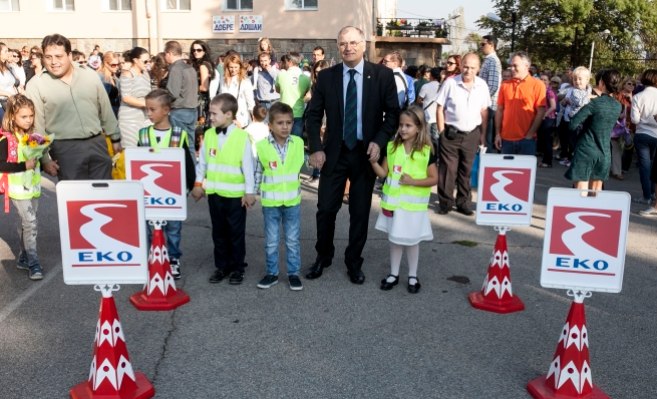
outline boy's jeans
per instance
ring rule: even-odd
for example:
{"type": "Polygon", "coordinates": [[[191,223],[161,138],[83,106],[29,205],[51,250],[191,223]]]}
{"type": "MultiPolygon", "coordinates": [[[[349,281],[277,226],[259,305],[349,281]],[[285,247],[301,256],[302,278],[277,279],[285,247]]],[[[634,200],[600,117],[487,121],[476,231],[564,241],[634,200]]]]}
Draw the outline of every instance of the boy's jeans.
{"type": "Polygon", "coordinates": [[[532,139],[523,139],[516,141],[510,141],[502,139],[502,147],[501,152],[502,154],[519,155],[531,155],[535,156],[536,150],[536,141],[533,137],[532,139]]]}
{"type": "Polygon", "coordinates": [[[647,134],[639,133],[641,134],[635,134],[634,139],[635,147],[637,154],[639,170],[639,175],[644,199],[649,200],[655,191],[655,186],[650,180],[650,176],[655,156],[657,152],[657,139],[647,134]]]}
{"type": "MultiPolygon", "coordinates": [[[[182,221],[167,221],[166,225],[162,226],[162,230],[165,236],[167,248],[169,259],[180,259],[182,255],[180,248],[181,237],[182,221]]],[[[147,223],[148,229],[148,235],[149,251],[151,246],[153,226],[147,223]]]]}
{"type": "Polygon", "coordinates": [[[25,263],[30,267],[40,265],[37,256],[37,223],[36,214],[38,206],[38,198],[34,198],[30,200],[19,200],[11,199],[18,212],[21,220],[21,227],[19,227],[20,245],[20,251],[18,260],[25,263]]]}
{"type": "Polygon", "coordinates": [[[300,254],[300,244],[299,240],[300,232],[300,204],[290,207],[281,206],[277,207],[262,207],[264,218],[264,226],[266,238],[265,245],[267,269],[267,274],[278,276],[279,272],[279,264],[278,266],[279,255],[280,225],[282,220],[286,249],[287,275],[299,275],[301,263],[300,254]]]}

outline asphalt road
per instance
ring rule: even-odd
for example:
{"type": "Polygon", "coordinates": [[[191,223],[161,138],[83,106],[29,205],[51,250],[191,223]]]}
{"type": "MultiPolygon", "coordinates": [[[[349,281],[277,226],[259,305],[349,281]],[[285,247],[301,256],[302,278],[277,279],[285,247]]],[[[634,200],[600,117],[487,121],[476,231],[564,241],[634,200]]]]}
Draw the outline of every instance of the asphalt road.
{"type": "MultiPolygon", "coordinates": [[[[247,216],[247,271],[244,285],[209,284],[207,280],[213,271],[211,234],[207,202],[189,203],[189,217],[183,227],[182,279],[177,282],[192,298],[190,303],[170,312],[139,312],[127,301],[141,286],[123,286],[115,296],[134,371],[144,372],[156,388],[156,398],[398,398],[501,399],[528,398],[526,383],[547,372],[571,301],[563,290],[541,289],[539,279],[547,189],[554,186],[567,187],[570,183],[562,177],[566,169],[556,164],[554,169],[539,169],[532,227],[516,228],[508,234],[513,290],[525,303],[526,310],[505,316],[472,309],[466,295],[481,288],[496,235],[492,228],[475,226],[474,219],[454,213],[444,216],[429,212],[434,232],[434,242],[421,244],[419,278],[423,286],[420,294],[412,295],[405,290],[407,271],[404,259],[401,271],[402,284],[387,292],[379,290],[379,282],[389,272],[387,235],[373,229],[380,204],[376,195],[370,217],[370,233],[364,254],[365,285],[351,285],[341,258],[348,238],[348,211],[340,211],[335,240],[337,257],[319,280],[303,280],[304,291],[294,292],[281,283],[266,291],[255,288],[265,271],[263,221],[259,204],[247,216]],[[462,240],[473,241],[477,246],[463,246],[454,242],[462,240]]],[[[68,286],[63,283],[54,183],[47,182],[39,209],[39,256],[47,277],[41,282],[31,282],[24,271],[16,269],[19,220],[15,211],[0,216],[0,398],[67,398],[69,389],[88,378],[100,295],[90,286],[68,286]]],[[[654,253],[657,221],[636,215],[644,206],[632,205],[623,291],[619,294],[594,293],[586,302],[594,383],[612,398],[656,398],[655,374],[657,258],[654,253]]],[[[314,259],[316,188],[304,186],[301,230],[303,273],[314,259]]],[[[634,167],[622,182],[611,179],[606,188],[639,195],[638,171],[634,167]]]]}

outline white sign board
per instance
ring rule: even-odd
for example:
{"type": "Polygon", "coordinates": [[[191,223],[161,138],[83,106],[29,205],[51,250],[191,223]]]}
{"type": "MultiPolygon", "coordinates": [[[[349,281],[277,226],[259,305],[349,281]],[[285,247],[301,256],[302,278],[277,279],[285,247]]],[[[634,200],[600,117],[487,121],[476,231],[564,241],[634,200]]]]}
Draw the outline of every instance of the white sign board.
{"type": "Polygon", "coordinates": [[[155,148],[131,147],[125,149],[125,159],[126,179],[140,181],[144,188],[144,203],[147,220],[186,220],[187,213],[185,154],[183,148],[155,148]]]}
{"type": "Polygon", "coordinates": [[[143,187],[141,183],[129,181],[61,181],[56,186],[64,283],[72,285],[95,284],[146,284],[148,277],[148,265],[146,231],[143,201],[143,187]]]}
{"type": "Polygon", "coordinates": [[[235,33],[235,15],[223,15],[221,16],[212,16],[212,23],[213,33],[235,33]]]}
{"type": "Polygon", "coordinates": [[[516,155],[482,154],[480,158],[478,185],[478,196],[476,212],[476,224],[481,225],[531,225],[536,169],[536,156],[516,155]]]}
{"type": "Polygon", "coordinates": [[[595,197],[581,196],[585,191],[563,188],[551,188],[548,193],[547,210],[541,276],[542,287],[619,293],[621,291],[623,276],[631,197],[627,192],[598,191],[595,197]]]}
{"type": "Polygon", "coordinates": [[[239,28],[240,32],[263,32],[263,19],[262,15],[239,15],[239,28]]]}

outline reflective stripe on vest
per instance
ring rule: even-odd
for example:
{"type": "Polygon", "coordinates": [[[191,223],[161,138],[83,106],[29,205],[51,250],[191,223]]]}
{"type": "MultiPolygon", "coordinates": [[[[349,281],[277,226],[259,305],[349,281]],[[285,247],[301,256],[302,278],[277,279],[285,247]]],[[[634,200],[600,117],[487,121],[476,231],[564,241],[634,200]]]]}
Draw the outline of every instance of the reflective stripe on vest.
{"type": "Polygon", "coordinates": [[[425,179],[427,176],[427,169],[429,161],[430,151],[430,146],[425,146],[421,152],[414,152],[412,157],[406,155],[403,145],[399,145],[397,149],[393,150],[394,146],[391,141],[387,147],[387,159],[389,172],[384,185],[381,200],[381,204],[382,208],[392,211],[400,207],[403,209],[411,211],[422,211],[427,210],[431,191],[431,187],[420,187],[401,185],[399,180],[403,174],[407,174],[414,179],[425,179]]]}
{"type": "Polygon", "coordinates": [[[174,127],[169,128],[167,132],[158,144],[153,125],[148,127],[140,129],[139,134],[139,145],[144,147],[165,148],[171,147],[171,140],[174,133],[178,136],[178,144],[175,146],[183,149],[184,143],[188,143],[188,136],[186,132],[180,128],[174,127]]]}
{"type": "Polygon", "coordinates": [[[256,143],[256,147],[259,161],[263,168],[263,179],[261,185],[261,202],[263,207],[273,207],[284,206],[288,207],[298,205],[301,200],[301,194],[299,174],[304,162],[304,158],[303,139],[292,135],[287,145],[288,146],[284,164],[270,140],[268,139],[262,140],[256,143]]]}
{"type": "Polygon", "coordinates": [[[217,194],[227,198],[239,198],[244,196],[246,188],[244,175],[242,169],[242,160],[246,144],[251,145],[248,133],[240,128],[234,127],[231,131],[222,148],[219,151],[219,139],[217,134],[215,128],[208,129],[205,133],[204,143],[206,150],[205,155],[205,159],[207,163],[206,186],[206,194],[217,194]]]}
{"type": "MultiPolygon", "coordinates": [[[[31,186],[27,189],[24,185],[23,179],[26,172],[7,173],[8,181],[7,191],[10,199],[23,200],[35,198],[39,198],[41,191],[41,178],[40,163],[38,162],[32,174],[31,186]]],[[[17,162],[25,162],[25,157],[23,151],[24,145],[14,135],[14,139],[18,140],[17,154],[18,158],[17,162]]]]}

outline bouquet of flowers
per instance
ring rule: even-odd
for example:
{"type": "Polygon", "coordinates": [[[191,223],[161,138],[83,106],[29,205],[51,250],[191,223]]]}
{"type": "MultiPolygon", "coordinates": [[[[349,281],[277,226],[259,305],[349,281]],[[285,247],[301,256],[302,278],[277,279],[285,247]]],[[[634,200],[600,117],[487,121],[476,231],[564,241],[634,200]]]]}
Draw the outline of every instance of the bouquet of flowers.
{"type": "MultiPolygon", "coordinates": [[[[43,154],[51,143],[51,139],[47,136],[34,133],[30,134],[24,134],[20,141],[23,145],[23,153],[26,159],[30,159],[41,158],[43,154]]],[[[31,188],[34,184],[35,170],[27,170],[23,176],[23,186],[27,189],[31,188]]]]}

